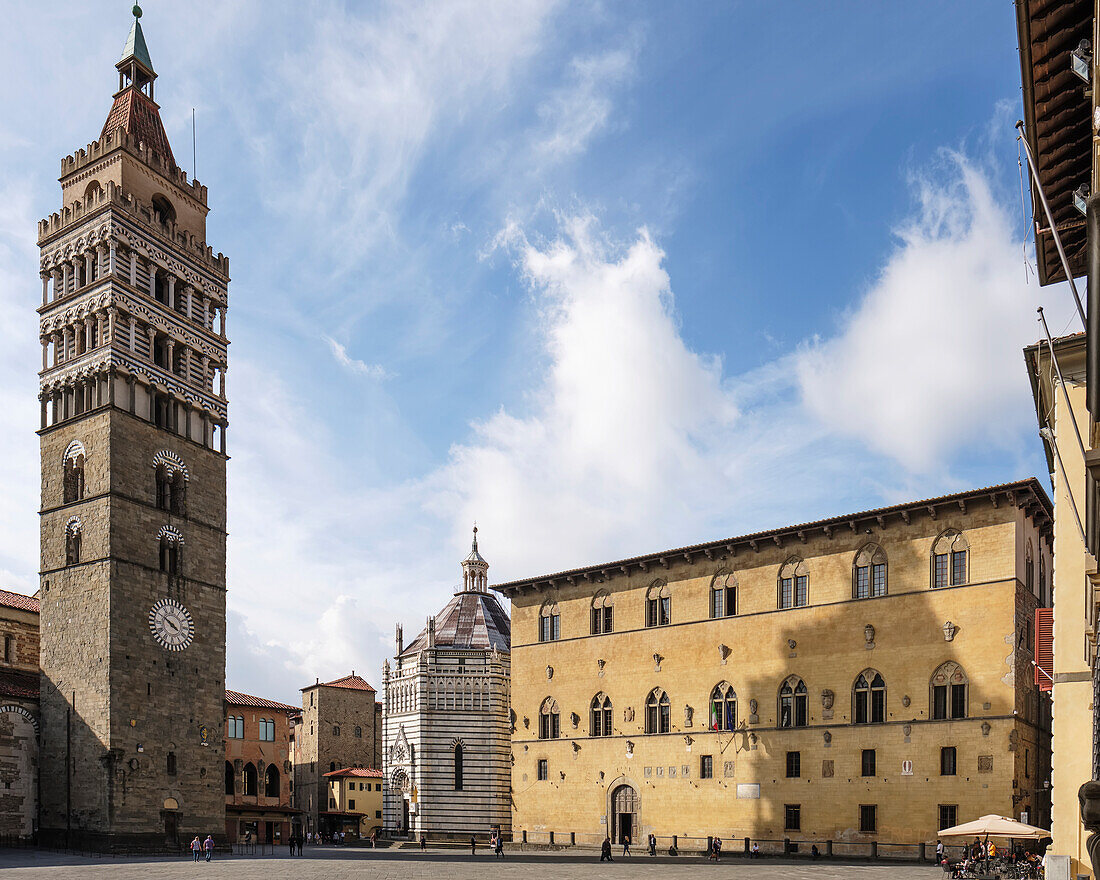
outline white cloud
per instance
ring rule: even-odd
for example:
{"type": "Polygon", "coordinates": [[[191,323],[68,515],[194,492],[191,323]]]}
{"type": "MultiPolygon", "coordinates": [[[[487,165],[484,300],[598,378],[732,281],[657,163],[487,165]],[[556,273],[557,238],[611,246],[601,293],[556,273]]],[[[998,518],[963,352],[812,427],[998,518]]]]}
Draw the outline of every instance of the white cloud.
{"type": "Polygon", "coordinates": [[[635,31],[626,45],[600,53],[575,58],[570,61],[568,81],[539,106],[538,114],[542,124],[537,134],[535,153],[540,158],[557,161],[582,153],[594,135],[607,126],[613,107],[610,93],[633,74],[641,41],[635,31]]]}
{"type": "Polygon", "coordinates": [[[1068,316],[1067,299],[1057,287],[1044,292],[1026,283],[1020,242],[1013,234],[1014,221],[1005,206],[997,201],[982,170],[962,155],[948,152],[936,166],[937,178],[924,174],[914,182],[919,205],[916,215],[897,230],[898,244],[878,276],[832,338],[811,342],[795,362],[804,406],[832,429],[896,459],[912,471],[927,472],[942,466],[959,449],[983,442],[1004,449],[1017,445],[1020,432],[1034,420],[1027,404],[1029,393],[1020,350],[1040,336],[1034,309],[1046,298],[1059,328],[1068,316]]]}
{"type": "Polygon", "coordinates": [[[329,336],[326,335],[322,337],[329,347],[335,359],[340,365],[354,373],[373,379],[381,380],[391,378],[388,372],[381,364],[369,364],[361,360],[351,357],[347,352],[346,347],[329,336]]]}

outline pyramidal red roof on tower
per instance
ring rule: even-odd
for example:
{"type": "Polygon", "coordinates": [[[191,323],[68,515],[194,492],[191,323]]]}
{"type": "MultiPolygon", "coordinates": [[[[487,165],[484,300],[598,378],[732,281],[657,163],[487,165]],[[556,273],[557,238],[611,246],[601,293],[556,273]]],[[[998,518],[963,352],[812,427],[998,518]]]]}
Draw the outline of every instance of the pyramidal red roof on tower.
{"type": "Polygon", "coordinates": [[[175,165],[174,157],[155,103],[135,88],[128,88],[116,96],[100,136],[101,138],[117,130],[124,130],[133,138],[143,143],[145,147],[159,154],[167,160],[170,165],[175,165]]]}
{"type": "Polygon", "coordinates": [[[335,687],[376,692],[374,688],[366,681],[361,677],[357,675],[353,671],[351,675],[328,682],[320,683],[302,688],[302,690],[307,690],[313,687],[335,687]]]}

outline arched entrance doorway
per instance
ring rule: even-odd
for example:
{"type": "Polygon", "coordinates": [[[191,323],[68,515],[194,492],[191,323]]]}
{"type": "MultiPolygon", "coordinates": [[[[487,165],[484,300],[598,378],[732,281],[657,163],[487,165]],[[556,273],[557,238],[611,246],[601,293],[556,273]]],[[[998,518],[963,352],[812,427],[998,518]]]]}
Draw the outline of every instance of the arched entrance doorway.
{"type": "Polygon", "coordinates": [[[404,770],[399,770],[393,775],[392,790],[397,800],[397,808],[395,818],[399,823],[399,834],[408,835],[410,828],[410,792],[411,788],[409,778],[404,770]]]}
{"type": "Polygon", "coordinates": [[[638,823],[638,796],[636,791],[632,786],[624,784],[619,786],[612,792],[611,801],[611,806],[613,833],[613,840],[621,845],[627,836],[632,843],[636,842],[638,823]]]}

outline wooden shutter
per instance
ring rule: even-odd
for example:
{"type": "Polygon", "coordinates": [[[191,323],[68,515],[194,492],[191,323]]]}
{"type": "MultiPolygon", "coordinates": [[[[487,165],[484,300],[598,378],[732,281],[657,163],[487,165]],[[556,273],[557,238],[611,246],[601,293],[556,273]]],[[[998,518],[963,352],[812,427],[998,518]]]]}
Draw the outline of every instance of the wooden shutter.
{"type": "Polygon", "coordinates": [[[1043,691],[1052,691],[1054,669],[1053,654],[1053,608],[1038,608],[1035,612],[1035,684],[1043,691]]]}

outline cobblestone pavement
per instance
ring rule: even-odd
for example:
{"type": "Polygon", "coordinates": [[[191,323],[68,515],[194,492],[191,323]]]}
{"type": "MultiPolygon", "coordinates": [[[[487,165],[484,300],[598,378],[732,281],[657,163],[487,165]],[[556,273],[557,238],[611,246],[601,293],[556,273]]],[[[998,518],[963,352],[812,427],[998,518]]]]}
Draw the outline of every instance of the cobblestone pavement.
{"type": "Polygon", "coordinates": [[[292,859],[282,851],[272,857],[217,857],[210,863],[194,864],[190,859],[90,858],[30,850],[0,850],[0,868],[4,879],[81,877],[90,880],[154,880],[161,878],[231,878],[235,880],[343,880],[348,877],[357,880],[438,880],[442,875],[451,880],[513,880],[551,875],[562,880],[618,878],[695,878],[702,874],[746,880],[938,880],[943,873],[936,867],[906,864],[863,864],[727,858],[717,865],[696,855],[675,858],[638,855],[626,859],[616,856],[613,864],[600,864],[597,851],[546,852],[510,852],[502,863],[487,853],[474,856],[454,850],[419,851],[307,848],[305,857],[292,859]]]}

